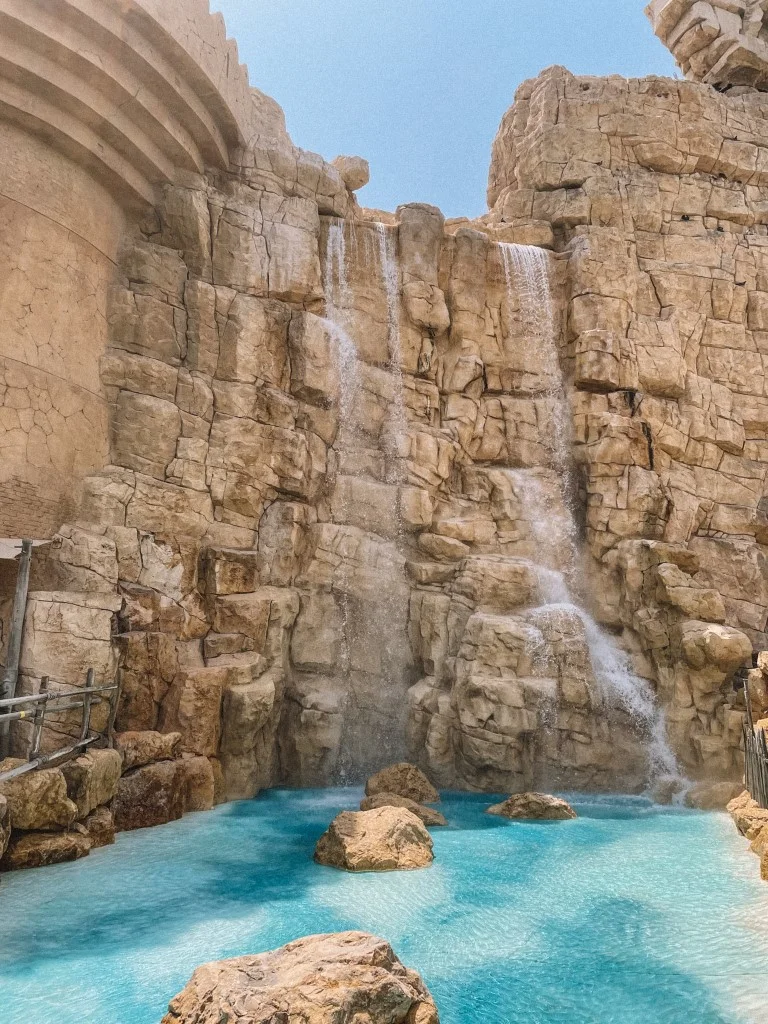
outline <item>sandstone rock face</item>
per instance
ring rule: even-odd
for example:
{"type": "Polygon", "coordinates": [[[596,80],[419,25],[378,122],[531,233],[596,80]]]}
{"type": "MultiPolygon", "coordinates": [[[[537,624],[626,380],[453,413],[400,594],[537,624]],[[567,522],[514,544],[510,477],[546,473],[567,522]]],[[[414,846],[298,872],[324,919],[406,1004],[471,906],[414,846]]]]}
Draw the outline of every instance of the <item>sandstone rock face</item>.
{"type": "Polygon", "coordinates": [[[685,804],[689,807],[705,811],[720,811],[725,809],[741,792],[742,788],[740,783],[723,782],[719,783],[701,783],[692,787],[685,795],[685,804]]]}
{"type": "Polygon", "coordinates": [[[117,750],[106,750],[94,749],[63,766],[62,772],[66,781],[68,797],[76,804],[78,820],[85,819],[97,808],[110,802],[116,793],[122,770],[122,760],[117,750]]]}
{"type": "Polygon", "coordinates": [[[406,809],[384,806],[376,809],[356,812],[342,812],[318,841],[315,852],[315,860],[320,864],[352,871],[380,871],[416,869],[427,866],[433,862],[432,841],[421,819],[406,809]]]}
{"type": "Polygon", "coordinates": [[[187,795],[187,789],[184,777],[178,770],[176,762],[164,761],[138,768],[120,778],[112,809],[116,830],[123,831],[154,826],[181,818],[184,812],[187,795]]]}
{"type": "Polygon", "coordinates": [[[312,1024],[324,1024],[365,1019],[372,1024],[438,1024],[438,1012],[431,997],[417,973],[404,967],[386,941],[358,932],[306,937],[273,952],[209,964],[197,969],[187,987],[172,1000],[162,1024],[197,1024],[204,1019],[220,1020],[227,1016],[233,1024],[267,1024],[282,1016],[312,1024]]]}
{"type": "Polygon", "coordinates": [[[57,833],[39,832],[21,832],[13,835],[0,864],[1,870],[15,870],[47,866],[76,860],[88,855],[92,846],[91,840],[86,836],[78,832],[61,832],[57,833]]]}
{"type": "Polygon", "coordinates": [[[6,796],[0,796],[0,861],[5,852],[11,835],[11,826],[10,815],[6,796]]]}
{"type": "Polygon", "coordinates": [[[406,763],[401,763],[383,769],[367,780],[365,790],[367,796],[372,797],[381,794],[392,794],[407,798],[418,803],[434,803],[440,800],[439,794],[424,773],[416,766],[406,763]]]}
{"type": "MultiPolygon", "coordinates": [[[[42,771],[29,772],[12,780],[0,784],[0,795],[5,797],[13,828],[28,831],[42,831],[68,828],[74,821],[78,812],[76,804],[68,798],[66,779],[59,769],[47,769],[42,771]]],[[[0,771],[9,770],[22,764],[21,760],[7,759],[0,763],[0,771]]]]}
{"type": "Polygon", "coordinates": [[[766,9],[760,0],[661,0],[652,0],[646,10],[657,35],[673,53],[678,63],[688,78],[722,87],[744,86],[761,89],[768,87],[768,43],[766,39],[766,9]]]}
{"type": "Polygon", "coordinates": [[[91,843],[91,850],[113,844],[115,840],[115,825],[111,811],[106,807],[102,806],[93,811],[84,821],[84,825],[91,843]]]}
{"type": "Polygon", "coordinates": [[[448,824],[445,816],[433,808],[424,806],[411,799],[394,794],[385,792],[372,796],[367,796],[361,801],[360,810],[365,811],[371,810],[381,807],[397,807],[406,809],[418,817],[426,826],[444,826],[448,824]]]}
{"type": "Polygon", "coordinates": [[[511,796],[505,802],[489,807],[487,813],[510,819],[566,820],[576,818],[577,814],[567,802],[551,795],[536,793],[523,793],[511,796]]]}
{"type": "MultiPolygon", "coordinates": [[[[117,723],[124,759],[116,815],[122,822],[173,818],[182,802],[206,807],[212,798],[250,798],[265,786],[360,782],[391,761],[409,759],[440,786],[497,792],[574,788],[642,790],[649,779],[649,708],[655,696],[666,714],[668,740],[684,773],[701,782],[740,779],[743,692],[732,680],[746,671],[755,718],[768,713],[768,666],[752,665],[754,652],[768,650],[767,516],[768,418],[764,363],[768,323],[768,270],[764,250],[768,181],[760,140],[768,133],[768,103],[763,93],[764,4],[654,0],[648,13],[692,81],[578,78],[557,67],[522,85],[494,143],[486,216],[450,222],[435,207],[408,203],[392,214],[361,209],[352,193],[368,179],[365,161],[342,156],[333,165],[292,145],[278,105],[252,89],[218,23],[194,0],[169,5],[137,0],[142,29],[179,41],[173,84],[159,76],[156,115],[176,125],[179,82],[192,133],[148,158],[141,90],[132,110],[113,110],[127,133],[86,125],[100,147],[94,159],[74,160],[8,118],[0,130],[12,159],[0,173],[11,216],[0,264],[6,268],[0,351],[6,536],[28,523],[53,543],[36,558],[22,653],[20,690],[81,685],[90,666],[99,682],[122,681],[117,723]],[[170,762],[186,754],[188,785],[170,762]],[[51,302],[31,301],[41,279],[51,302]]],[[[61,2],[54,19],[63,49],[96,18],[61,2]]],[[[131,61],[129,43],[100,70],[106,98],[131,61]]],[[[44,752],[79,734],[76,713],[44,731],[44,752]]],[[[31,40],[47,37],[34,4],[20,16],[31,40]]],[[[13,753],[25,756],[31,731],[23,721],[13,731],[13,753]]],[[[384,790],[421,802],[426,796],[386,784],[384,790]]],[[[94,710],[94,726],[106,725],[105,706],[94,710]]]]}
{"type": "Polygon", "coordinates": [[[181,739],[181,734],[177,733],[162,734],[154,731],[126,732],[117,734],[115,738],[116,749],[122,757],[122,767],[124,772],[161,760],[173,760],[177,755],[181,739]]]}

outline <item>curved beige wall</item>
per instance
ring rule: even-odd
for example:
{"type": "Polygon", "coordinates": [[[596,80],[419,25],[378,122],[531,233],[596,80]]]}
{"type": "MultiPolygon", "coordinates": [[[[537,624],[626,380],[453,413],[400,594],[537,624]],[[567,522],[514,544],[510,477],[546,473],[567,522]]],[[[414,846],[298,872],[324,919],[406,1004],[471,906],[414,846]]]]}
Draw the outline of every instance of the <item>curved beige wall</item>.
{"type": "Polygon", "coordinates": [[[210,14],[205,0],[0,0],[0,536],[47,537],[76,512],[82,477],[104,465],[108,457],[107,409],[98,367],[107,342],[109,289],[119,275],[118,256],[122,239],[155,202],[157,187],[211,167],[227,168],[230,153],[267,129],[282,130],[279,108],[250,88],[234,43],[226,40],[223,19],[210,14]]]}

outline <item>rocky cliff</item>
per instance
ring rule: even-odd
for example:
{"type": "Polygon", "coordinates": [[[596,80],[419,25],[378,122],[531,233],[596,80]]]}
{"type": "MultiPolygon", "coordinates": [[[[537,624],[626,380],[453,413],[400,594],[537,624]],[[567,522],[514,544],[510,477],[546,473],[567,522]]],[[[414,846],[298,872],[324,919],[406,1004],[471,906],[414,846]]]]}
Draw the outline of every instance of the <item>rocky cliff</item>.
{"type": "Polygon", "coordinates": [[[118,729],[180,733],[183,752],[211,760],[227,798],[247,797],[278,782],[307,786],[354,779],[406,753],[446,786],[512,791],[540,785],[641,789],[651,776],[738,777],[743,698],[737,676],[766,644],[768,401],[763,363],[768,347],[768,98],[751,87],[724,93],[698,82],[580,78],[554,67],[521,87],[493,145],[488,214],[477,222],[448,221],[433,207],[407,204],[391,215],[360,208],[352,192],[366,180],[360,160],[328,162],[293,147],[274,108],[258,96],[259,130],[244,137],[239,84],[228,86],[227,159],[156,182],[153,202],[131,219],[108,295],[98,389],[108,420],[108,458],[78,486],[78,511],[37,561],[24,641],[23,686],[33,690],[43,674],[80,686],[87,666],[123,683],[118,729]]]}

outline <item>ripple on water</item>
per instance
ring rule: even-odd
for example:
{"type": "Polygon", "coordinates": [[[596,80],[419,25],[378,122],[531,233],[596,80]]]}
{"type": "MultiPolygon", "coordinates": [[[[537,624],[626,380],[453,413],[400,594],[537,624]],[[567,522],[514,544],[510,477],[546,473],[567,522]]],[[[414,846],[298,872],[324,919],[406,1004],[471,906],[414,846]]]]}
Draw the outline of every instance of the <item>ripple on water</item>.
{"type": "Polygon", "coordinates": [[[420,971],[436,997],[443,1024],[754,1024],[768,1020],[768,890],[758,880],[757,863],[726,817],[657,807],[643,798],[571,797],[581,816],[573,822],[519,824],[483,814],[494,798],[451,794],[443,803],[451,827],[433,830],[437,862],[425,871],[354,876],[313,864],[313,843],[338,811],[358,806],[357,789],[301,792],[275,791],[255,801],[230,805],[153,830],[120,835],[117,844],[75,864],[3,876],[0,933],[0,986],[3,1024],[157,1024],[168,1001],[202,961],[273,948],[301,935],[358,927],[387,937],[407,963],[420,971]]]}

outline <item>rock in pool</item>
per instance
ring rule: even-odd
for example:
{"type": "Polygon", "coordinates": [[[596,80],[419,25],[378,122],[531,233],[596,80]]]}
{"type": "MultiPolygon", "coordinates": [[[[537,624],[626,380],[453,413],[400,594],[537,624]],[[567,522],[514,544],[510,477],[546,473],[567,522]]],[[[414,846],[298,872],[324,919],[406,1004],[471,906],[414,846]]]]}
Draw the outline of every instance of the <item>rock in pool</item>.
{"type": "Polygon", "coordinates": [[[506,801],[488,808],[487,813],[511,819],[532,820],[564,820],[577,818],[577,814],[567,802],[552,795],[536,793],[523,793],[510,796],[506,801]]]}
{"type": "Polygon", "coordinates": [[[380,771],[368,779],[365,789],[366,796],[374,796],[385,793],[392,794],[410,799],[420,804],[438,803],[440,799],[438,792],[423,772],[417,767],[408,763],[398,763],[380,771]]]}
{"type": "Polygon", "coordinates": [[[417,973],[404,966],[386,941],[358,931],[302,938],[274,951],[206,964],[198,968],[183,991],[173,999],[161,1024],[196,1024],[226,1022],[230,1024],[272,1024],[279,1021],[315,1024],[440,1024],[433,998],[417,973]]]}
{"type": "Polygon", "coordinates": [[[448,823],[444,815],[432,808],[424,806],[409,798],[390,793],[382,793],[374,796],[365,797],[360,804],[360,811],[366,811],[386,806],[405,808],[420,818],[426,826],[446,826],[448,823]]]}
{"type": "Polygon", "coordinates": [[[316,845],[315,860],[321,864],[351,871],[375,871],[408,870],[427,866],[433,862],[433,842],[422,820],[407,809],[386,806],[367,811],[343,812],[336,817],[316,845]]]}

